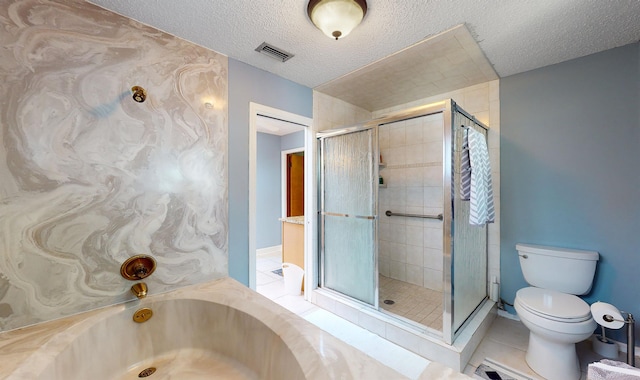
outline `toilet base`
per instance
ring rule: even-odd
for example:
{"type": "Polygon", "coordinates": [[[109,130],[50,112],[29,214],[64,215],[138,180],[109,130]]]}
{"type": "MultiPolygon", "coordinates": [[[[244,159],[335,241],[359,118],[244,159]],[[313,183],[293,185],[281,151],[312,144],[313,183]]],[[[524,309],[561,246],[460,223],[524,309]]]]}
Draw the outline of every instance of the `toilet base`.
{"type": "Polygon", "coordinates": [[[526,361],[531,369],[548,380],[579,380],[581,376],[578,357],[576,352],[575,343],[560,343],[547,340],[540,337],[532,332],[530,332],[529,339],[529,343],[526,355],[526,361]]]}

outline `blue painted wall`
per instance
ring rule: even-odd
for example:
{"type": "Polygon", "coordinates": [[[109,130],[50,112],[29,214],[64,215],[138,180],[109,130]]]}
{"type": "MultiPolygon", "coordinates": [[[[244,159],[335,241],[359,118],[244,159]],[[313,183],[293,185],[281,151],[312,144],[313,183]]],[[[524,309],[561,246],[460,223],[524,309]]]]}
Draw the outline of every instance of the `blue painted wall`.
{"type": "MultiPolygon", "coordinates": [[[[501,264],[502,298],[512,304],[518,289],[527,286],[519,266],[515,245],[519,242],[599,251],[601,256],[592,292],[583,298],[590,303],[599,300],[614,304],[620,309],[640,315],[638,292],[640,286],[640,44],[636,43],[585,57],[504,78],[500,82],[501,124],[501,264]]],[[[613,336],[625,342],[622,330],[613,336]]],[[[636,337],[640,328],[636,326],[636,337]]]]}
{"type": "Polygon", "coordinates": [[[249,281],[248,216],[249,212],[249,104],[253,102],[311,118],[313,107],[313,96],[312,89],[230,58],[228,67],[229,89],[228,105],[229,131],[229,155],[228,159],[229,175],[229,276],[247,285],[249,281]]]}
{"type": "Polygon", "coordinates": [[[262,133],[257,134],[257,171],[256,238],[256,248],[258,249],[281,245],[281,223],[279,219],[282,213],[282,191],[281,152],[287,150],[298,148],[304,149],[304,130],[281,136],[262,133]]]}
{"type": "Polygon", "coordinates": [[[298,148],[304,148],[304,130],[300,131],[281,136],[281,150],[288,150],[298,148]]]}

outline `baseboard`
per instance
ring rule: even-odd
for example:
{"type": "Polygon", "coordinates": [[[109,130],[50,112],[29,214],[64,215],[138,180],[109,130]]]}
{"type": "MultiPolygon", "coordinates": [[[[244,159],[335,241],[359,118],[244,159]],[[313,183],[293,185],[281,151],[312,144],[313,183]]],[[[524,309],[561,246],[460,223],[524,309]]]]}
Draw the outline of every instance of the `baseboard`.
{"type": "Polygon", "coordinates": [[[256,256],[262,256],[271,254],[282,251],[282,245],[277,245],[275,246],[268,247],[257,249],[256,250],[256,256]]]}
{"type": "MultiPolygon", "coordinates": [[[[607,340],[609,340],[615,343],[618,347],[618,351],[623,353],[626,354],[627,354],[627,344],[628,343],[624,342],[617,341],[608,337],[607,336],[607,340]]],[[[635,346],[635,356],[638,357],[638,355],[640,352],[640,348],[639,346],[635,346]]]]}

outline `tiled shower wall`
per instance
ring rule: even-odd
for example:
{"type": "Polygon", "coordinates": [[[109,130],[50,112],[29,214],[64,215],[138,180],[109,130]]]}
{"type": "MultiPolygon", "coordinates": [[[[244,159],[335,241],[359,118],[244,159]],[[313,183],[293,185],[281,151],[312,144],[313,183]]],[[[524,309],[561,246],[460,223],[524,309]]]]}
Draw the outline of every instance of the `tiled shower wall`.
{"type": "Polygon", "coordinates": [[[227,57],[78,0],[6,0],[0,8],[0,225],[0,331],[40,322],[135,298],[128,290],[133,283],[123,279],[118,272],[122,261],[135,254],[149,254],[157,260],[158,268],[146,281],[152,294],[227,275],[227,57]],[[132,101],[131,87],[138,85],[148,90],[146,103],[132,101]]]}
{"type": "Polygon", "coordinates": [[[379,128],[379,145],[383,164],[379,170],[384,183],[379,187],[379,273],[385,276],[435,290],[442,290],[443,267],[442,222],[438,220],[392,216],[384,216],[387,210],[397,213],[436,215],[443,212],[442,167],[443,141],[443,114],[432,115],[384,125],[379,128]]]}
{"type": "Polygon", "coordinates": [[[493,275],[500,279],[500,112],[499,89],[499,80],[491,81],[449,92],[417,100],[412,102],[373,112],[374,118],[393,112],[407,109],[451,98],[466,111],[474,116],[480,121],[489,126],[488,137],[488,143],[492,175],[496,216],[495,223],[488,224],[488,282],[493,275]]]}

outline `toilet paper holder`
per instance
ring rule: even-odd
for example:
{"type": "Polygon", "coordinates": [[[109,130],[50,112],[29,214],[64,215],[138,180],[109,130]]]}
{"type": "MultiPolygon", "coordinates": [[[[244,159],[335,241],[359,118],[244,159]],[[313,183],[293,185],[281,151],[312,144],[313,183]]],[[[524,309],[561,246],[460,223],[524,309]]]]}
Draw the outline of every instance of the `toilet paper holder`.
{"type": "MultiPolygon", "coordinates": [[[[635,321],[633,316],[631,313],[627,313],[627,316],[626,320],[623,320],[627,328],[627,364],[632,365],[630,366],[635,366],[635,337],[634,333],[635,329],[635,321]]],[[[609,316],[610,315],[605,315],[602,319],[608,320],[604,318],[610,317],[613,321],[613,317],[609,316]]]]}
{"type": "MultiPolygon", "coordinates": [[[[630,313],[626,313],[627,315],[626,319],[618,319],[613,316],[609,314],[602,315],[602,319],[607,323],[616,322],[622,322],[627,328],[627,364],[635,367],[635,337],[634,333],[635,329],[635,321],[633,315],[630,313]]],[[[597,323],[604,327],[597,319],[596,321],[597,323]]],[[[616,307],[610,306],[614,309],[616,307]]]]}

